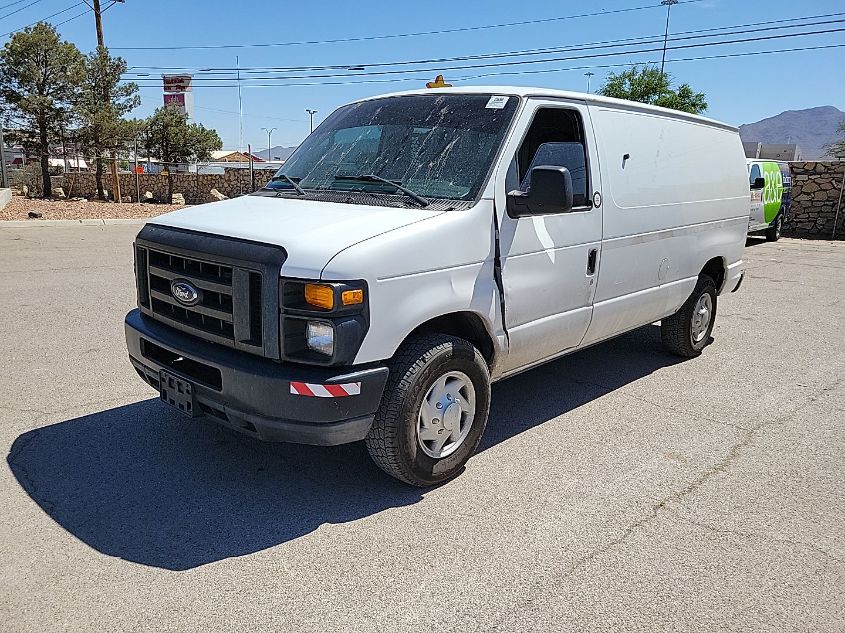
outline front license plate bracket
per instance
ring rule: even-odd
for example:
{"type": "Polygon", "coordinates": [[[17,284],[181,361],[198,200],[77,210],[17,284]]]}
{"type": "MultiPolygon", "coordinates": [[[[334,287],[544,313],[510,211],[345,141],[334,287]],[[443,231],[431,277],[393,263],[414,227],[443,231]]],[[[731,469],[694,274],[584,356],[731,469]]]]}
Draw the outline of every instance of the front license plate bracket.
{"type": "Polygon", "coordinates": [[[193,384],[161,369],[160,374],[160,397],[162,401],[183,413],[191,417],[197,417],[196,407],[195,392],[193,384]]]}

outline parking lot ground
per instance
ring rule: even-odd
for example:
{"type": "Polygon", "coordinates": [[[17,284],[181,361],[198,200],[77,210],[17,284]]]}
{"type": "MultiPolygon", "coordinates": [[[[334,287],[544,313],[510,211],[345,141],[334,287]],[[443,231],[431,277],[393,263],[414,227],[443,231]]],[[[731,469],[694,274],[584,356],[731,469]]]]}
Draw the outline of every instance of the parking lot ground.
{"type": "Polygon", "coordinates": [[[0,445],[8,458],[0,474],[0,631],[603,631],[843,631],[845,621],[845,244],[817,241],[749,242],[746,252],[748,275],[739,293],[720,298],[713,343],[700,358],[681,362],[661,351],[658,327],[650,326],[495,385],[490,423],[479,451],[459,478],[434,490],[414,490],[388,478],[371,464],[361,444],[329,448],[259,444],[201,420],[190,422],[164,407],[129,367],[121,320],[134,303],[131,244],[137,226],[0,229],[0,445]]]}

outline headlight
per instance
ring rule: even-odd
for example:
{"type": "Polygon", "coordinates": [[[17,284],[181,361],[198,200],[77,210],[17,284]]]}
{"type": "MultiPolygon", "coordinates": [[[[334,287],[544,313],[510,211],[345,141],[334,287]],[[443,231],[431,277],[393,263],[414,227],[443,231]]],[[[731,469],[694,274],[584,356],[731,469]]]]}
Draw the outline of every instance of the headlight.
{"type": "Polygon", "coordinates": [[[307,323],[306,334],[307,347],[314,351],[328,356],[332,356],[334,352],[334,328],[331,323],[324,321],[318,321],[312,320],[307,323]]]}

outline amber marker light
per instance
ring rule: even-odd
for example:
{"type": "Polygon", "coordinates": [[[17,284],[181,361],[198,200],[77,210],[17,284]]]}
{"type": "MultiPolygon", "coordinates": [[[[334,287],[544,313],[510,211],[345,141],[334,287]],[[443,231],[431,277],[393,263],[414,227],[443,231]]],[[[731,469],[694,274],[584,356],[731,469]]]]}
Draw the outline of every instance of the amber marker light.
{"type": "Polygon", "coordinates": [[[362,304],[364,299],[364,293],[363,289],[355,289],[351,290],[347,290],[342,292],[341,299],[344,306],[346,306],[362,304]]]}
{"type": "Polygon", "coordinates": [[[316,284],[306,284],[304,291],[305,300],[309,305],[330,310],[334,308],[334,292],[331,286],[316,284]]]}

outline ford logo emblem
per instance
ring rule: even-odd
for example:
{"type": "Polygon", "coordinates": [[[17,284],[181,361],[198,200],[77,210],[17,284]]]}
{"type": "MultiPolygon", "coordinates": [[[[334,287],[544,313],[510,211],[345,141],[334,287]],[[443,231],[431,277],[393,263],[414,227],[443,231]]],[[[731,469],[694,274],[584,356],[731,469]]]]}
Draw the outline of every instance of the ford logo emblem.
{"type": "Polygon", "coordinates": [[[200,291],[188,281],[181,279],[176,279],[171,282],[171,293],[176,300],[183,305],[190,306],[196,305],[201,299],[200,291]]]}

